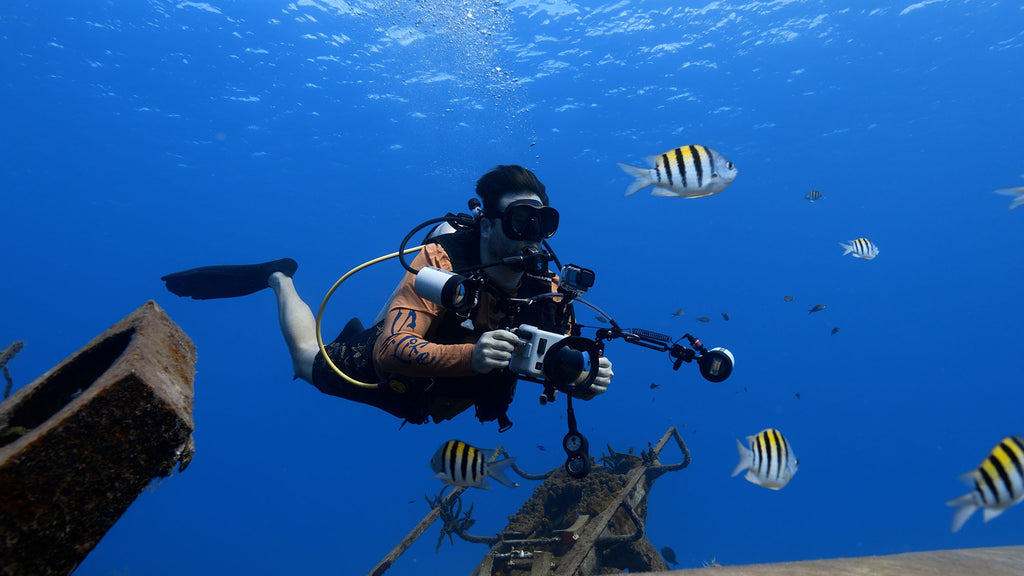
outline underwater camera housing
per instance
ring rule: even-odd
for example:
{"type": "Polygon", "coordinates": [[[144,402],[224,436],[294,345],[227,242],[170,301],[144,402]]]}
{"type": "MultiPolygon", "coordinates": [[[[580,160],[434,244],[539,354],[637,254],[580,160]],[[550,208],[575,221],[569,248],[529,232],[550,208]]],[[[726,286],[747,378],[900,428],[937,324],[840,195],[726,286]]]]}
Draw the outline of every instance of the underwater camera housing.
{"type": "Polygon", "coordinates": [[[530,379],[553,385],[556,389],[571,395],[586,395],[596,379],[601,352],[600,345],[596,341],[576,336],[568,336],[545,331],[530,325],[524,324],[513,330],[520,340],[513,353],[509,368],[514,372],[530,379]]]}

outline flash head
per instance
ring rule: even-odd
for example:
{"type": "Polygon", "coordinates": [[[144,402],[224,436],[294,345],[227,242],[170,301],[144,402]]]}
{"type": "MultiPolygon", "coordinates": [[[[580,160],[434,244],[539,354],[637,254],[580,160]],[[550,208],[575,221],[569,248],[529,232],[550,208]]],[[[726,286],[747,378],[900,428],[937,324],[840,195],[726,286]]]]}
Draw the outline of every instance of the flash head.
{"type": "Polygon", "coordinates": [[[453,310],[457,313],[464,314],[469,311],[473,303],[472,286],[469,279],[450,271],[428,266],[419,270],[415,277],[414,286],[415,293],[421,297],[445,308],[453,310]]]}
{"type": "Polygon", "coordinates": [[[701,375],[707,380],[716,383],[726,380],[731,374],[734,364],[734,358],[732,354],[727,348],[717,347],[707,351],[697,358],[697,361],[701,375]]]}

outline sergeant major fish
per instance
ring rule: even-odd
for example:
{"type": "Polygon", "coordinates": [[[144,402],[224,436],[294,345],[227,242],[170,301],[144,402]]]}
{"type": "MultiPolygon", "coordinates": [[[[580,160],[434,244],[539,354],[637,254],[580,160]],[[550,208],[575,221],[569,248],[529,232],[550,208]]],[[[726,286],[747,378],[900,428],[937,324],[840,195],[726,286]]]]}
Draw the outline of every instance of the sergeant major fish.
{"type": "Polygon", "coordinates": [[[866,238],[859,238],[851,240],[849,244],[839,243],[845,250],[843,255],[852,254],[853,257],[868,260],[874,259],[879,253],[879,248],[866,238]]]}
{"type": "Polygon", "coordinates": [[[776,490],[783,488],[795,474],[799,463],[788,442],[778,430],[769,428],[746,438],[747,446],[737,439],[737,445],[740,460],[732,473],[733,477],[746,470],[745,479],[757,485],[776,490]]]}
{"type": "Polygon", "coordinates": [[[619,167],[636,179],[627,189],[624,196],[629,196],[651,185],[657,186],[651,194],[655,196],[695,198],[710,196],[721,192],[733,181],[737,174],[735,166],[716,151],[701,145],[691,145],[680,147],[646,159],[653,168],[641,168],[618,162],[619,167]]]}
{"type": "Polygon", "coordinates": [[[507,458],[494,462],[490,462],[494,450],[480,449],[458,440],[448,440],[437,450],[430,462],[431,469],[436,473],[435,477],[452,486],[491,489],[487,479],[487,475],[510,488],[519,486],[503,473],[514,462],[515,458],[507,458]]]}
{"type": "Polygon", "coordinates": [[[1012,210],[1024,204],[1024,187],[1015,187],[1011,188],[1006,188],[994,190],[994,193],[1014,197],[1007,209],[1012,210]]]}
{"type": "Polygon", "coordinates": [[[969,493],[947,502],[947,506],[955,507],[952,525],[952,532],[956,533],[978,508],[984,509],[983,520],[986,522],[996,517],[1008,508],[1024,499],[1024,436],[1010,436],[1003,439],[990,453],[978,468],[958,478],[973,488],[969,493]]]}

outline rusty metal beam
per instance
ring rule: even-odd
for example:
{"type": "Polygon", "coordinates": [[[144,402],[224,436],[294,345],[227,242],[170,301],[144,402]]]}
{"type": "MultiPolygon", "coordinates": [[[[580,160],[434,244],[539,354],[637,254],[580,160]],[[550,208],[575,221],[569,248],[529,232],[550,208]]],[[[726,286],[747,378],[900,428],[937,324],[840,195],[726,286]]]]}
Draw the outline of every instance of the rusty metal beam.
{"type": "MultiPolygon", "coordinates": [[[[369,576],[380,576],[385,573],[404,552],[441,516],[442,508],[446,505],[452,505],[466,491],[467,487],[457,487],[434,506],[420,522],[369,572],[369,576]]],[[[501,456],[506,454],[502,446],[497,446],[493,452],[487,464],[493,464],[501,456]]]]}
{"type": "MultiPolygon", "coordinates": [[[[441,510],[441,505],[433,507],[422,520],[369,572],[369,576],[379,576],[385,573],[402,554],[439,518],[441,510]]],[[[449,502],[459,498],[466,489],[466,487],[459,487],[444,497],[444,502],[449,502]]]]}
{"type": "Polygon", "coordinates": [[[151,300],[1,404],[0,405],[0,554],[0,575],[67,574],[74,570],[153,478],[167,476],[177,464],[182,470],[192,456],[193,382],[196,356],[194,344],[151,300]]]}

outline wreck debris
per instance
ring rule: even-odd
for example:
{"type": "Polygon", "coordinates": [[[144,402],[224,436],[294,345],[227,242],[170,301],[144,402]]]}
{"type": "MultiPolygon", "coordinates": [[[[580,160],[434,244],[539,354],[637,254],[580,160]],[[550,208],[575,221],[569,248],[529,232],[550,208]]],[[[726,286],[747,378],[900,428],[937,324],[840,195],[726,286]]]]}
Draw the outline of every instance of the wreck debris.
{"type": "Polygon", "coordinates": [[[67,574],[73,571],[153,479],[169,475],[176,465],[183,469],[191,458],[193,383],[196,355],[193,343],[152,300],[0,404],[0,472],[0,574],[67,574]]]}
{"type": "MultiPolygon", "coordinates": [[[[450,510],[455,500],[459,500],[466,487],[459,487],[444,497],[445,487],[436,499],[426,498],[431,507],[431,511],[370,571],[369,576],[379,576],[385,573],[398,558],[440,517],[445,506],[450,510]]],[[[493,462],[506,452],[502,446],[497,446],[488,462],[493,462]]],[[[443,530],[439,538],[438,549],[445,534],[443,530]]],[[[455,528],[458,524],[445,524],[451,528],[455,528]]],[[[461,502],[459,509],[461,514],[461,502]]]]}
{"type": "Polygon", "coordinates": [[[497,536],[478,536],[467,533],[476,520],[471,517],[472,507],[463,514],[461,499],[464,488],[428,500],[433,509],[401,543],[370,572],[371,576],[380,576],[439,517],[444,523],[438,541],[438,547],[446,536],[454,543],[453,535],[469,542],[486,544],[491,547],[473,576],[543,576],[547,575],[582,576],[604,573],[608,570],[637,572],[669,569],[660,554],[645,537],[645,520],[647,513],[647,497],[654,481],[664,473],[685,468],[690,462],[689,451],[674,427],[669,429],[658,443],[637,455],[633,451],[617,452],[608,445],[608,452],[584,479],[571,478],[562,466],[542,475],[529,475],[514,467],[515,471],[525,478],[544,481],[515,515],[511,516],[505,529],[497,536]],[[659,461],[662,450],[674,438],[684,458],[679,463],[664,465],[659,461]]]}
{"type": "Polygon", "coordinates": [[[24,342],[18,339],[0,353],[0,363],[6,382],[4,395],[4,399],[8,398],[10,394],[13,385],[13,381],[8,368],[7,364],[24,346],[24,342]]]}
{"type": "Polygon", "coordinates": [[[644,520],[647,514],[647,498],[653,482],[664,473],[685,468],[690,462],[689,451],[674,427],[669,429],[658,443],[637,455],[629,452],[616,452],[611,446],[588,477],[581,480],[569,478],[561,468],[554,471],[511,520],[475,572],[473,576],[491,576],[504,573],[510,576],[543,575],[580,576],[603,573],[609,570],[637,572],[669,569],[658,552],[645,537],[644,520]],[[684,458],[676,464],[662,465],[659,460],[662,450],[674,438],[684,458]]]}

